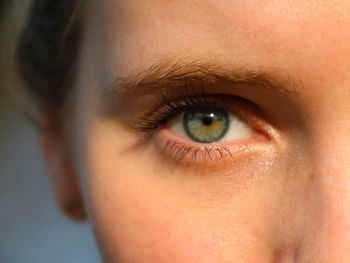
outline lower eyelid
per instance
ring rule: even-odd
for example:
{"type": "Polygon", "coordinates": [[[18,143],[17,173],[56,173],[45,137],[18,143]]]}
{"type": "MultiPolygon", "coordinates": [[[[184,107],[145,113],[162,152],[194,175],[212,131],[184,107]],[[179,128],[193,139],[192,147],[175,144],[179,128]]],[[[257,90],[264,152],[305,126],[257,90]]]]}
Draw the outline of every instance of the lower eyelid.
{"type": "Polygon", "coordinates": [[[266,145],[268,141],[265,136],[258,133],[254,134],[250,139],[238,140],[230,142],[231,141],[220,142],[208,144],[198,143],[194,142],[189,139],[183,138],[177,135],[165,126],[158,127],[158,129],[153,139],[157,148],[161,152],[162,156],[174,161],[181,161],[183,164],[196,165],[204,164],[206,166],[217,165],[217,161],[223,162],[254,150],[259,145],[266,145]]]}

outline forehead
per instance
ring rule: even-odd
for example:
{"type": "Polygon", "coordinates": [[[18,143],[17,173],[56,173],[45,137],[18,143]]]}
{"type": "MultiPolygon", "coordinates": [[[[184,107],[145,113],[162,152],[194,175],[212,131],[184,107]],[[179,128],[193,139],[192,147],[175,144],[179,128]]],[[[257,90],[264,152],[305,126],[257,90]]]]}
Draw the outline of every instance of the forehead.
{"type": "Polygon", "coordinates": [[[131,73],[164,58],[183,61],[203,61],[223,65],[230,67],[235,66],[248,69],[285,71],[290,75],[297,75],[312,87],[318,79],[324,86],[347,77],[347,69],[350,65],[350,59],[347,58],[350,53],[350,1],[286,0],[271,0],[267,1],[255,0],[190,0],[107,0],[94,2],[90,21],[97,21],[94,26],[90,26],[92,42],[98,40],[106,58],[114,72],[131,73]]]}

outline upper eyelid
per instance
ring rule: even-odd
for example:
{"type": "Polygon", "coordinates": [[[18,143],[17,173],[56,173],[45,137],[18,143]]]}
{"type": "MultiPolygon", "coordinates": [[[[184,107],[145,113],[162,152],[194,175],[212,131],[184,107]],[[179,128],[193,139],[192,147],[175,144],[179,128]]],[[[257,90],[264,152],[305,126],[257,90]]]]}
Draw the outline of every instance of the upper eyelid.
{"type": "Polygon", "coordinates": [[[190,95],[190,96],[182,96],[176,99],[168,99],[163,94],[162,98],[163,102],[159,101],[157,103],[156,109],[152,109],[149,113],[142,117],[141,121],[138,122],[137,127],[136,125],[137,130],[146,132],[156,129],[157,124],[162,124],[166,121],[169,121],[171,118],[185,110],[193,109],[197,109],[199,107],[211,106],[216,107],[220,106],[223,108],[229,108],[222,100],[212,99],[203,91],[201,95],[197,96],[190,95]]]}
{"type": "MultiPolygon", "coordinates": [[[[169,59],[168,60],[156,59],[157,61],[149,66],[144,67],[138,70],[132,68],[129,74],[123,72],[112,82],[103,87],[100,94],[101,106],[100,111],[103,116],[114,118],[115,116],[130,129],[134,125],[135,121],[140,115],[148,110],[154,101],[154,97],[159,97],[162,93],[171,94],[176,94],[184,87],[187,82],[200,83],[204,83],[211,92],[221,91],[221,92],[229,95],[242,97],[251,100],[262,109],[267,118],[274,114],[272,106],[276,108],[278,102],[278,107],[290,105],[289,112],[294,115],[299,108],[298,104],[301,100],[299,89],[304,87],[303,81],[297,76],[290,76],[288,72],[280,68],[272,69],[253,69],[245,67],[237,67],[225,68],[215,63],[199,61],[189,62],[182,62],[181,60],[169,59]],[[132,117],[133,121],[129,121],[132,117]]],[[[280,117],[274,119],[282,121],[280,117]]]]}

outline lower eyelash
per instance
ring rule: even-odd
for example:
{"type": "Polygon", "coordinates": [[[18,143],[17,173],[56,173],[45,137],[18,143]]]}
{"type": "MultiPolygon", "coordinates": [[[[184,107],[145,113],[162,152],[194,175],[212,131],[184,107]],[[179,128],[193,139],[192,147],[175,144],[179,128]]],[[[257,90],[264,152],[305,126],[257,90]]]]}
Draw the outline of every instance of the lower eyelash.
{"type": "Polygon", "coordinates": [[[205,146],[198,147],[194,146],[189,146],[182,143],[176,142],[169,140],[163,145],[163,151],[162,151],[164,155],[169,157],[175,161],[180,161],[186,159],[194,164],[198,161],[205,161],[203,162],[212,161],[220,161],[224,160],[228,156],[232,157],[232,154],[229,148],[222,146],[223,145],[212,144],[205,146]]]}

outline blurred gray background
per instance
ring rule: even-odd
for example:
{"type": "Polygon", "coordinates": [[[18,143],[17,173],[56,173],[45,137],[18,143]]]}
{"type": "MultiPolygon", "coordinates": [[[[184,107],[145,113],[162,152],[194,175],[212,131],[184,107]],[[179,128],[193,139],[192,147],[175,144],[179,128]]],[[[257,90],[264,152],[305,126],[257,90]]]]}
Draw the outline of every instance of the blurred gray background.
{"type": "Polygon", "coordinates": [[[15,95],[19,84],[13,71],[14,67],[12,57],[17,34],[24,19],[29,0],[0,0],[0,117],[0,263],[99,263],[98,256],[92,234],[88,223],[73,223],[60,214],[55,205],[51,191],[50,183],[46,174],[39,151],[35,127],[24,117],[19,107],[13,105],[23,102],[9,99],[15,95]]]}

